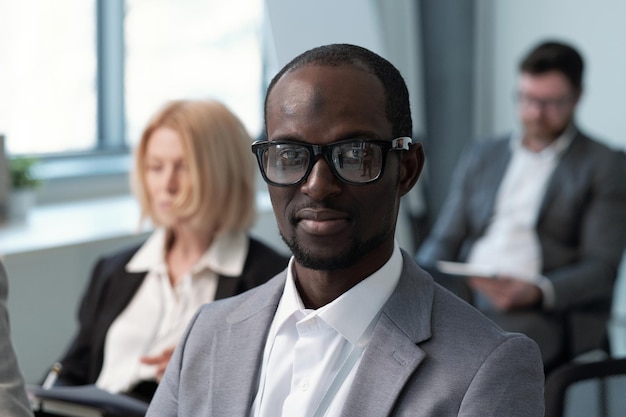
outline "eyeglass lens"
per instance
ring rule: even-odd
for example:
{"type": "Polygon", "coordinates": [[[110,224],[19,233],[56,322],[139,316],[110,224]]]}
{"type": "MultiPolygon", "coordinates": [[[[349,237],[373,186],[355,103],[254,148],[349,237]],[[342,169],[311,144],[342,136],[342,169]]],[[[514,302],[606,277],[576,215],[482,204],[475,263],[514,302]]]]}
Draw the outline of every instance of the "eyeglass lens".
{"type": "Polygon", "coordinates": [[[559,110],[566,106],[573,99],[569,95],[561,97],[551,98],[540,98],[530,95],[519,92],[516,95],[516,99],[519,105],[520,105],[524,108],[528,108],[535,107],[540,109],[555,110],[559,110]]]}
{"type": "MultiPolygon", "coordinates": [[[[371,181],[380,175],[383,161],[383,153],[380,145],[359,141],[338,144],[331,148],[331,158],[334,171],[344,180],[355,183],[362,183],[371,181]]],[[[265,174],[270,181],[279,184],[294,184],[300,181],[307,173],[312,155],[308,148],[297,144],[282,144],[278,143],[267,147],[263,154],[263,163],[265,174]]]]}

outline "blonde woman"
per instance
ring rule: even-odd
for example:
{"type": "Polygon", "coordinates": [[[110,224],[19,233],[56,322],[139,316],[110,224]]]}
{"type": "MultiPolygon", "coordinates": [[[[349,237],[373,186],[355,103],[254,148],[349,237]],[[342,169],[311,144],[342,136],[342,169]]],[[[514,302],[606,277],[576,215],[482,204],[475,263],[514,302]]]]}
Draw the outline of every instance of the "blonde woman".
{"type": "Polygon", "coordinates": [[[175,101],[169,103],[156,114],[145,129],[136,152],[132,186],[141,208],[142,218],[150,220],[156,229],[143,245],[122,251],[97,262],[79,311],[80,326],[79,331],[62,360],[58,384],[66,385],[94,384],[111,392],[131,394],[149,401],[177,343],[194,312],[202,304],[237,294],[263,283],[286,267],[288,259],[247,234],[255,219],[255,165],[250,148],[251,140],[241,122],[221,103],[214,101],[175,101]]]}

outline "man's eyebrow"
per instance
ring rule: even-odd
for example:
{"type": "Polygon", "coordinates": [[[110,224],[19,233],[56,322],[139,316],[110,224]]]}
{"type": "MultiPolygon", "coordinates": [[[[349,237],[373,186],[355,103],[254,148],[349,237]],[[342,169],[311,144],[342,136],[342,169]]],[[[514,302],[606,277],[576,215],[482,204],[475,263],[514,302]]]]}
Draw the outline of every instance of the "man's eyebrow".
{"type": "Polygon", "coordinates": [[[283,141],[298,142],[305,143],[298,135],[292,134],[279,134],[281,135],[274,136],[268,139],[270,141],[283,141]]]}
{"type": "Polygon", "coordinates": [[[358,131],[353,131],[343,134],[339,140],[360,139],[385,139],[387,138],[383,138],[376,134],[370,131],[366,130],[356,130],[358,131]]]}

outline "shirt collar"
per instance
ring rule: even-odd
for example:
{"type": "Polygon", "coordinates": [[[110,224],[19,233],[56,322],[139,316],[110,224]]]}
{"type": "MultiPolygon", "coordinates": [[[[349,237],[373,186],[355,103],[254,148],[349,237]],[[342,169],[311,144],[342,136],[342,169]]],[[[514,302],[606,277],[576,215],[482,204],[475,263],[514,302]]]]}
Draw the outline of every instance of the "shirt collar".
{"type": "Polygon", "coordinates": [[[280,327],[293,315],[299,312],[306,314],[306,318],[317,316],[326,322],[351,343],[355,346],[372,321],[379,313],[397,285],[400,277],[403,262],[402,257],[398,244],[394,241],[394,249],[391,257],[380,269],[330,303],[316,310],[305,310],[295,284],[293,271],[294,257],[290,259],[285,287],[276,315],[276,323],[280,327]]]}
{"type": "MultiPolygon", "coordinates": [[[[561,135],[552,143],[544,149],[536,154],[548,157],[556,157],[562,154],[569,146],[578,132],[574,124],[570,123],[561,135]]],[[[511,149],[513,153],[527,150],[522,144],[523,134],[521,133],[514,134],[511,139],[511,149]]]]}
{"type": "MultiPolygon", "coordinates": [[[[190,271],[193,275],[205,269],[208,269],[220,275],[235,277],[241,275],[248,251],[249,241],[245,233],[240,232],[222,235],[215,239],[211,245],[190,271]]],[[[167,273],[167,267],[165,259],[165,251],[166,231],[162,228],[158,228],[153,233],[135,254],[126,266],[127,272],[144,272],[153,271],[167,273]]]]}

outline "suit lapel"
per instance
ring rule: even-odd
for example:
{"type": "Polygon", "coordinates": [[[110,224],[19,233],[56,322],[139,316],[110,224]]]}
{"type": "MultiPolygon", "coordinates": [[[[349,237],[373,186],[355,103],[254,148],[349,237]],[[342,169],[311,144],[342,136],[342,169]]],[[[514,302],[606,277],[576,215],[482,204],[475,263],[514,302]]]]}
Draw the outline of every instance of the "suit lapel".
{"type": "Polygon", "coordinates": [[[115,313],[113,318],[117,318],[128,305],[135,295],[142,283],[147,273],[145,272],[134,273],[123,271],[123,272],[112,277],[112,281],[114,280],[117,282],[112,282],[107,290],[107,306],[115,313]]]}
{"type": "MultiPolygon", "coordinates": [[[[108,330],[113,322],[123,311],[128,305],[140,287],[146,275],[146,272],[136,273],[127,272],[124,268],[116,271],[105,282],[106,287],[102,289],[102,301],[91,307],[100,310],[100,318],[96,324],[100,331],[94,332],[95,341],[93,346],[104,346],[104,341],[108,330]]],[[[102,364],[101,362],[94,368],[100,371],[102,364]]],[[[99,360],[102,361],[102,355],[99,360]]],[[[126,263],[121,267],[125,267],[126,263]]]]}
{"type": "Polygon", "coordinates": [[[539,210],[536,222],[538,224],[546,213],[546,211],[557,194],[566,190],[571,189],[567,186],[570,182],[572,187],[576,187],[577,181],[577,177],[576,173],[580,171],[586,157],[584,148],[584,144],[586,139],[581,133],[577,133],[572,142],[559,161],[550,178],[543,198],[539,210]]]}
{"type": "Polygon", "coordinates": [[[480,178],[480,183],[473,188],[476,194],[472,197],[476,205],[476,210],[472,217],[477,219],[477,223],[481,233],[486,229],[493,215],[497,194],[511,158],[510,140],[502,140],[496,144],[496,148],[491,152],[486,153],[485,157],[480,159],[482,174],[480,178]]]}
{"type": "Polygon", "coordinates": [[[433,282],[409,260],[409,256],[403,252],[404,262],[403,270],[398,286],[384,307],[369,344],[363,356],[352,387],[342,411],[342,417],[379,417],[388,414],[393,408],[399,394],[408,380],[415,372],[426,355],[417,344],[431,338],[431,316],[434,288],[433,282]]]}
{"type": "Polygon", "coordinates": [[[226,277],[220,274],[218,277],[218,282],[215,296],[215,300],[226,298],[237,294],[237,287],[240,281],[240,277],[226,277]]]}
{"type": "MultiPolygon", "coordinates": [[[[409,255],[403,252],[403,270],[397,287],[385,306],[374,329],[371,342],[364,353],[352,387],[342,411],[342,417],[378,417],[388,414],[407,381],[414,373],[426,354],[416,345],[431,337],[430,325],[434,288],[432,280],[412,263],[409,255]]],[[[283,290],[286,272],[272,279],[227,318],[229,325],[217,334],[213,343],[210,372],[221,376],[220,380],[229,381],[213,389],[210,409],[208,415],[226,415],[234,417],[248,417],[257,389],[266,338],[283,290]]]]}
{"type": "Polygon", "coordinates": [[[402,335],[388,317],[382,316],[378,324],[373,338],[368,348],[364,354],[352,387],[341,414],[342,417],[377,417],[387,415],[393,408],[399,394],[410,377],[418,367],[426,354],[413,342],[404,335],[402,335]]]}
{"type": "Polygon", "coordinates": [[[209,415],[219,415],[235,417],[248,417],[257,390],[265,343],[268,333],[284,287],[286,273],[282,273],[279,277],[274,278],[265,285],[260,287],[256,293],[229,316],[227,320],[229,325],[217,334],[213,343],[211,363],[211,373],[220,376],[219,380],[224,380],[229,382],[213,388],[211,405],[209,415]]]}

